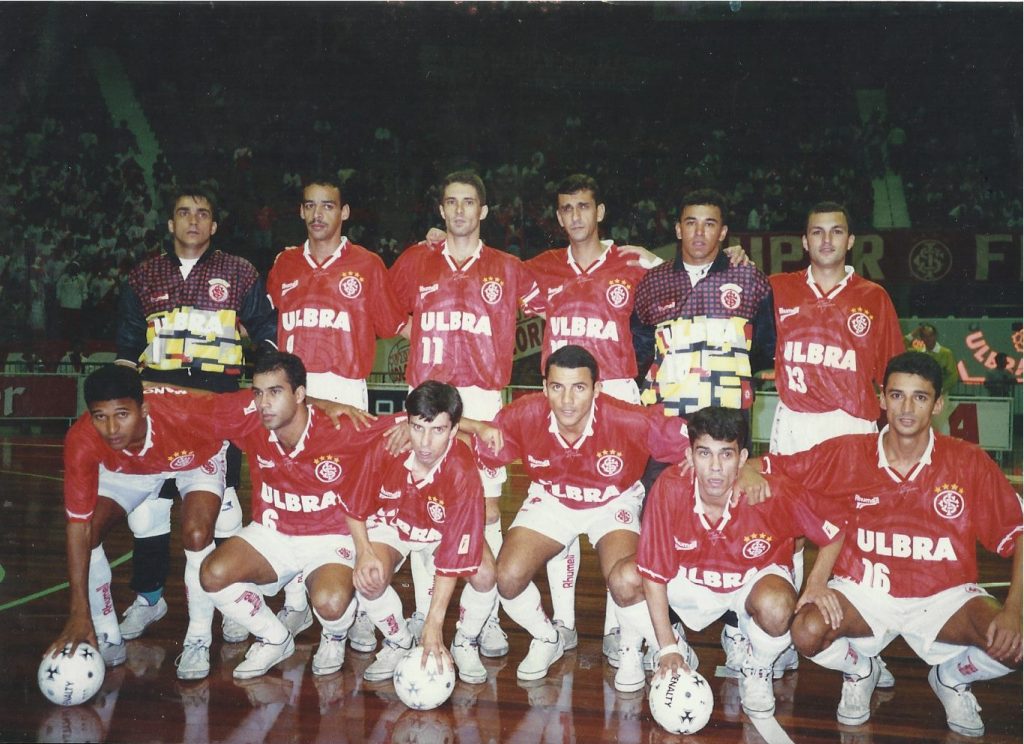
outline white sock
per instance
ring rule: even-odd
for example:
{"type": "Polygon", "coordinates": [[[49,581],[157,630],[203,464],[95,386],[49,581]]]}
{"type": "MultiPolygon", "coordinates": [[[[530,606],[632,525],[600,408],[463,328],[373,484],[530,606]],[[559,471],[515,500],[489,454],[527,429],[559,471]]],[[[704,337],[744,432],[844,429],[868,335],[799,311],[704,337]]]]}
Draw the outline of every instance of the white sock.
{"type": "Polygon", "coordinates": [[[230,585],[223,590],[207,593],[218,609],[226,617],[237,622],[258,638],[274,645],[284,643],[289,635],[287,628],[265,604],[262,594],[255,584],[238,582],[230,585]]]}
{"type": "Polygon", "coordinates": [[[300,571],[284,588],[284,605],[296,611],[302,611],[307,607],[308,601],[304,579],[304,574],[300,571]]]}
{"type": "Polygon", "coordinates": [[[793,575],[795,588],[798,595],[803,584],[804,578],[804,563],[805,551],[803,547],[794,552],[793,559],[794,569],[793,567],[794,574],[793,575]]]}
{"type": "Polygon", "coordinates": [[[215,546],[212,542],[207,547],[197,551],[184,550],[186,562],[184,576],[189,622],[185,637],[202,639],[209,645],[212,641],[212,625],[214,613],[214,604],[207,593],[202,589],[199,576],[201,564],[205,557],[214,551],[215,546]]]}
{"type": "Polygon", "coordinates": [[[660,648],[649,612],[648,604],[644,601],[625,607],[613,605],[620,632],[620,647],[639,649],[643,640],[647,640],[649,647],[656,650],[660,648]]]}
{"type": "Polygon", "coordinates": [[[316,607],[312,608],[314,614],[319,621],[325,633],[332,636],[339,637],[345,637],[355,618],[356,607],[356,603],[353,597],[353,599],[339,618],[335,620],[326,620],[317,612],[316,607]]]}
{"type": "Polygon", "coordinates": [[[242,511],[235,487],[230,486],[225,489],[215,526],[214,534],[216,539],[225,539],[236,534],[241,530],[243,519],[242,511]]]}
{"type": "Polygon", "coordinates": [[[94,629],[98,640],[102,641],[102,636],[106,635],[108,642],[117,645],[122,641],[115,609],[113,603],[110,586],[112,577],[111,569],[103,548],[102,544],[91,550],[88,577],[88,590],[90,610],[94,629]]]}
{"type": "Polygon", "coordinates": [[[418,550],[412,550],[409,559],[415,597],[415,611],[421,613],[425,618],[428,613],[433,593],[434,581],[434,572],[427,566],[427,562],[422,552],[418,550]]]}
{"type": "Polygon", "coordinates": [[[957,656],[938,665],[937,673],[942,684],[951,687],[956,687],[963,684],[969,685],[976,681],[981,681],[1005,676],[1013,671],[977,647],[967,647],[957,656]]]}
{"type": "Polygon", "coordinates": [[[567,628],[574,628],[576,623],[575,610],[575,590],[581,558],[579,538],[575,538],[556,556],[547,562],[546,567],[552,605],[552,619],[561,621],[567,628]]]}
{"type": "Polygon", "coordinates": [[[557,637],[557,632],[543,610],[539,588],[531,581],[524,590],[517,597],[510,599],[501,598],[501,604],[510,618],[524,628],[532,637],[548,641],[554,641],[557,637]]]}
{"type": "Polygon", "coordinates": [[[839,671],[851,676],[859,678],[867,676],[870,671],[870,657],[863,655],[856,651],[847,638],[839,638],[820,653],[812,657],[811,660],[823,667],[839,671]]]}
{"type": "Polygon", "coordinates": [[[460,617],[459,628],[466,637],[475,638],[479,636],[488,618],[491,614],[497,602],[497,590],[496,586],[487,592],[479,592],[466,581],[460,600],[459,613],[460,617]]]}
{"type": "Polygon", "coordinates": [[[379,598],[371,600],[360,594],[358,596],[361,609],[366,612],[387,641],[405,648],[410,645],[412,637],[403,614],[401,599],[393,587],[389,586],[379,598]]]}
{"type": "MultiPolygon", "coordinates": [[[[503,541],[503,534],[501,530],[501,524],[500,519],[492,523],[485,525],[484,534],[485,540],[495,559],[498,557],[503,541]]],[[[499,603],[495,603],[494,609],[491,611],[490,620],[497,622],[498,616],[499,603]]]]}
{"type": "Polygon", "coordinates": [[[759,626],[750,615],[741,612],[738,616],[738,626],[743,634],[750,640],[751,658],[756,667],[765,668],[772,667],[775,661],[790,644],[791,640],[789,631],[778,637],[770,635],[759,626]]]}

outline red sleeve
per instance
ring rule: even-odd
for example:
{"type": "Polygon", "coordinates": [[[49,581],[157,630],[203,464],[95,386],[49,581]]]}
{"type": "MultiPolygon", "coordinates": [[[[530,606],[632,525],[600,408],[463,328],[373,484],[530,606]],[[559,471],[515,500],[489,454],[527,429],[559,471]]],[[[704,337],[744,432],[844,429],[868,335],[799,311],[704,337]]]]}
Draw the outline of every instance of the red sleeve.
{"type": "Polygon", "coordinates": [[[873,379],[880,389],[884,378],[885,368],[891,358],[905,351],[905,343],[897,315],[892,302],[887,293],[882,289],[883,301],[881,311],[881,320],[883,331],[879,351],[876,355],[876,368],[873,374],[873,379]]]}
{"type": "Polygon", "coordinates": [[[677,416],[665,416],[661,405],[644,409],[650,421],[647,438],[647,445],[652,458],[658,461],[673,464],[683,461],[689,444],[687,428],[684,420],[677,416]]]}
{"type": "Polygon", "coordinates": [[[187,412],[197,430],[201,429],[213,438],[233,441],[243,449],[242,443],[246,437],[262,427],[262,422],[255,404],[251,390],[247,389],[233,392],[210,395],[197,395],[189,394],[181,399],[180,404],[187,412]]]}
{"type": "Polygon", "coordinates": [[[361,465],[355,482],[342,496],[341,506],[348,516],[360,521],[364,521],[378,510],[380,503],[379,495],[381,491],[385,470],[395,462],[395,458],[388,453],[384,442],[380,441],[367,449],[365,459],[361,465]]]}
{"type": "Polygon", "coordinates": [[[516,264],[517,274],[517,283],[520,291],[519,300],[522,311],[528,315],[543,315],[546,311],[546,301],[532,272],[529,267],[517,260],[516,264]]]}
{"type": "Polygon", "coordinates": [[[975,531],[979,540],[988,550],[1006,558],[1014,554],[1016,540],[1024,530],[1024,517],[1021,500],[999,468],[989,456],[979,450],[974,452],[975,456],[977,482],[974,491],[985,496],[977,516],[973,518],[975,531]]]}
{"type": "Polygon", "coordinates": [[[819,515],[830,514],[830,508],[834,511],[834,506],[812,494],[784,476],[777,475],[767,478],[774,496],[768,503],[777,502],[781,512],[781,520],[791,527],[791,537],[804,536],[820,547],[830,544],[843,535],[846,519],[834,517],[830,520],[819,515]]]}
{"type": "Polygon", "coordinates": [[[678,468],[669,467],[659,476],[645,502],[636,559],[638,570],[642,576],[658,583],[667,583],[678,574],[679,565],[675,549],[675,527],[681,521],[677,514],[678,505],[682,502],[681,486],[684,482],[678,473],[678,468]]]}
{"type": "Polygon", "coordinates": [[[278,276],[278,262],[284,254],[283,251],[276,256],[273,265],[268,273],[266,282],[267,296],[275,310],[279,308],[280,298],[279,289],[281,282],[278,276]]]}
{"type": "Polygon", "coordinates": [[[434,557],[435,569],[438,575],[453,576],[466,576],[476,574],[482,558],[484,521],[484,496],[482,482],[478,471],[469,452],[456,443],[444,467],[451,470],[450,476],[445,477],[449,484],[451,502],[458,506],[447,515],[441,540],[434,557]]]}
{"type": "Polygon", "coordinates": [[[63,457],[64,461],[64,473],[63,490],[66,515],[69,521],[78,522],[87,522],[91,520],[95,509],[98,496],[98,477],[101,460],[97,453],[86,426],[92,425],[85,413],[71,428],[65,437],[63,457]]]}
{"type": "Polygon", "coordinates": [[[491,468],[497,468],[522,459],[522,438],[519,431],[520,411],[525,412],[522,405],[526,398],[514,402],[509,406],[500,410],[491,424],[501,430],[503,441],[503,448],[496,454],[476,437],[473,438],[475,454],[480,463],[491,468]]]}
{"type": "Polygon", "coordinates": [[[380,338],[391,338],[398,334],[399,330],[406,321],[409,314],[403,308],[393,288],[386,269],[382,261],[372,254],[375,260],[372,278],[370,284],[375,290],[373,321],[375,335],[380,338]]]}
{"type": "Polygon", "coordinates": [[[417,268],[420,262],[417,258],[422,250],[421,244],[416,244],[405,249],[388,271],[388,277],[395,297],[401,312],[405,315],[411,314],[415,308],[416,298],[416,282],[417,268]]]}

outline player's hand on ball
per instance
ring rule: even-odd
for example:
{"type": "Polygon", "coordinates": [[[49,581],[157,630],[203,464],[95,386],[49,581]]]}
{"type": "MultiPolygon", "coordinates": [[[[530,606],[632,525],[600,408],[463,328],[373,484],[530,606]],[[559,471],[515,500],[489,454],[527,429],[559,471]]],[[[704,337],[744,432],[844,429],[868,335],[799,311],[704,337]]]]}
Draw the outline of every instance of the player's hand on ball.
{"type": "Polygon", "coordinates": [[[680,653],[676,652],[674,653],[669,653],[659,657],[656,676],[661,677],[679,672],[684,673],[689,673],[692,671],[686,663],[680,653]]]}
{"type": "Polygon", "coordinates": [[[95,648],[99,646],[91,619],[87,616],[83,618],[77,618],[73,616],[68,618],[67,622],[59,635],[47,649],[43,656],[49,656],[55,658],[62,652],[66,645],[70,644],[72,653],[82,642],[87,643],[95,648]]]}

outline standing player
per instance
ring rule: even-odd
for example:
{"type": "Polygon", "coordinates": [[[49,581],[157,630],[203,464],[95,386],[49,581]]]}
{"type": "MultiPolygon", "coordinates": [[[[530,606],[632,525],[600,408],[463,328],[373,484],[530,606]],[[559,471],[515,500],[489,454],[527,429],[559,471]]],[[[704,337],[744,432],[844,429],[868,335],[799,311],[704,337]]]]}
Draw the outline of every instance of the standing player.
{"type": "MultiPolygon", "coordinates": [[[[277,319],[257,270],[246,260],[211,248],[212,236],[217,232],[216,205],[212,195],[195,186],[178,189],[168,224],[174,246],[136,266],[129,275],[120,298],[117,344],[118,364],[142,368],[142,379],[219,392],[237,391],[243,363],[242,328],[253,343],[271,345],[276,335],[277,319]]],[[[167,605],[161,594],[167,577],[171,502],[167,498],[148,501],[133,512],[128,521],[135,536],[132,588],[139,594],[121,622],[122,635],[128,640],[140,636],[148,625],[166,615],[167,605]]],[[[232,447],[228,452],[227,488],[223,509],[217,521],[216,536],[223,539],[241,528],[242,517],[236,491],[240,476],[240,453],[232,447]]],[[[225,641],[242,641],[247,636],[227,621],[224,627],[225,641]]]]}
{"type": "Polygon", "coordinates": [[[700,631],[727,611],[735,612],[747,639],[740,688],[743,709],[752,719],[774,716],[773,664],[790,642],[789,626],[797,600],[792,574],[793,537],[806,534],[820,544],[830,543],[839,533],[839,528],[815,515],[802,500],[803,492],[781,478],[772,477],[773,499],[753,506],[738,498],[732,503],[737,476],[746,459],[747,424],[740,411],[710,406],[693,414],[687,422],[691,443],[686,456],[692,472],[670,467],[661,474],[646,502],[636,559],[619,564],[611,585],[630,589],[631,596],[616,596],[621,620],[620,666],[615,679],[617,690],[640,690],[646,682],[639,648],[642,634],[659,650],[659,674],[685,664],[694,669],[697,659],[683,640],[676,640],[669,618],[669,607],[691,628],[700,631]]]}
{"type": "Polygon", "coordinates": [[[763,471],[782,473],[833,499],[848,521],[848,540],[841,548],[828,587],[810,579],[791,633],[798,650],[823,666],[844,672],[844,682],[837,717],[842,724],[857,725],[869,719],[871,696],[880,674],[876,656],[899,634],[931,668],[928,681],[945,708],[948,725],[955,733],[980,737],[985,731],[971,687],[972,682],[1003,676],[1022,660],[1022,503],[993,461],[977,446],[933,432],[930,421],[943,405],[941,368],[928,355],[908,351],[893,358],[886,367],[881,400],[888,424],[880,434],[849,435],[826,441],[805,453],[763,458],[763,471]],[[1006,604],[1002,606],[977,584],[976,540],[995,553],[1013,560],[1012,578],[1006,604]]]}
{"type": "Polygon", "coordinates": [[[460,680],[474,684],[486,682],[487,673],[480,660],[478,638],[497,601],[494,559],[483,540],[484,506],[482,485],[473,452],[457,438],[463,405],[455,387],[429,380],[411,391],[406,401],[412,451],[404,458],[388,454],[382,442],[376,448],[374,465],[367,465],[381,485],[378,493],[359,511],[369,518],[348,520],[357,550],[355,582],[362,603],[385,636],[385,646],[362,676],[369,681],[392,679],[395,667],[414,641],[402,613],[401,600],[391,585],[393,575],[411,551],[420,552],[435,576],[431,602],[422,627],[421,643],[425,655],[434,654],[438,664],[457,664],[460,680]],[[458,578],[467,579],[460,601],[459,621],[449,654],[443,643],[443,621],[458,578]]]}
{"type": "MultiPolygon", "coordinates": [[[[487,217],[486,193],[481,179],[473,172],[461,171],[449,174],[443,182],[440,212],[446,223],[446,240],[439,246],[421,243],[407,248],[390,269],[390,277],[402,308],[412,316],[409,328],[410,348],[405,377],[411,388],[431,379],[450,384],[458,388],[467,417],[483,421],[492,420],[501,407],[501,391],[510,382],[518,308],[542,315],[544,309],[536,282],[516,257],[484,245],[480,237],[480,222],[487,217]]],[[[496,556],[501,544],[499,496],[506,472],[483,470],[486,516],[485,539],[496,556]]],[[[491,657],[507,654],[508,642],[494,615],[488,622],[481,640],[481,654],[491,657]]],[[[422,588],[431,577],[417,574],[417,560],[412,561],[417,592],[417,612],[425,613],[429,600],[422,588]]]]}
{"type": "Polygon", "coordinates": [[[639,480],[649,456],[664,462],[681,462],[688,444],[684,426],[658,409],[636,406],[600,394],[599,371],[595,358],[580,346],[568,345],[549,355],[545,368],[544,392],[524,396],[498,414],[493,425],[501,434],[504,446],[495,454],[478,444],[477,454],[486,464],[501,465],[520,459],[532,484],[498,557],[498,589],[505,612],[533,636],[529,652],[517,669],[519,679],[540,679],[564,652],[564,641],[542,610],[539,591],[532,580],[538,570],[569,543],[585,532],[598,552],[603,578],[607,581],[617,563],[636,552],[640,508],[644,490],[639,480]]]}
{"type": "Polygon", "coordinates": [[[84,389],[87,410],[71,428],[65,438],[64,498],[67,517],[67,549],[71,605],[68,621],[49,651],[86,641],[97,647],[110,667],[125,662],[126,651],[114,611],[110,589],[111,571],[101,543],[112,528],[140,505],[157,497],[165,481],[174,478],[183,497],[182,541],[186,557],[185,582],[189,616],[183,651],[176,662],[178,678],[201,679],[209,673],[209,652],[214,605],[199,587],[200,563],[212,548],[213,529],[224,493],[224,443],[191,424],[174,394],[148,390],[144,397],[141,380],[135,371],[116,365],[102,368],[86,377],[84,389]]]}
{"type": "MultiPolygon", "coordinates": [[[[367,379],[373,367],[376,339],[396,336],[406,317],[393,295],[383,261],[375,254],[341,236],[344,222],[349,216],[350,206],[344,201],[340,184],[332,177],[316,177],[305,181],[299,213],[307,228],[306,244],[285,249],[278,255],[266,281],[269,296],[279,315],[277,347],[301,357],[307,370],[308,395],[348,405],[363,411],[368,410],[367,379]]],[[[312,621],[301,576],[285,588],[285,606],[278,614],[294,635],[309,626],[312,621]]],[[[358,622],[366,613],[359,613],[348,640],[357,651],[372,651],[376,645],[372,624],[358,622]]]]}

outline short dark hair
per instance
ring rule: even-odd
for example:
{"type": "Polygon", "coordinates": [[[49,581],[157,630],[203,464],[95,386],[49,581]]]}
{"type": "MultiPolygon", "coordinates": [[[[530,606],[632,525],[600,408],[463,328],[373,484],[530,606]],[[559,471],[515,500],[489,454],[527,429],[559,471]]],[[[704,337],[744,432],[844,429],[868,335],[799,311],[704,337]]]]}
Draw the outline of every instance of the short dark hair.
{"type": "Polygon", "coordinates": [[[594,356],[583,347],[571,344],[562,347],[551,354],[547,359],[544,366],[544,379],[548,378],[551,367],[555,366],[568,369],[588,368],[592,376],[592,382],[596,383],[599,379],[599,370],[598,363],[594,356]]]}
{"type": "Polygon", "coordinates": [[[748,430],[748,425],[743,413],[738,409],[709,406],[698,410],[687,419],[688,436],[692,444],[699,436],[708,435],[714,440],[722,442],[736,442],[741,450],[746,446],[748,430]]]}
{"type": "Polygon", "coordinates": [[[216,222],[217,216],[217,210],[218,206],[214,195],[211,190],[197,184],[187,184],[175,189],[169,201],[169,211],[172,217],[173,217],[178,200],[184,197],[190,197],[197,201],[201,200],[206,200],[209,205],[212,219],[216,222]]]}
{"type": "Polygon", "coordinates": [[[482,206],[487,203],[486,190],[482,180],[478,174],[471,170],[459,170],[448,174],[441,183],[441,196],[443,200],[444,191],[448,185],[455,183],[459,183],[472,186],[475,190],[482,206]]]}
{"type": "Polygon", "coordinates": [[[891,358],[886,367],[883,380],[883,391],[887,388],[889,377],[896,373],[912,374],[923,378],[932,384],[937,398],[942,394],[942,380],[943,376],[941,367],[929,354],[917,351],[907,351],[891,358]]]}
{"type": "Polygon", "coordinates": [[[682,213],[687,206],[712,206],[717,207],[720,211],[723,225],[727,223],[727,202],[725,196],[713,189],[704,188],[691,191],[683,196],[679,209],[679,215],[681,218],[682,213]]]}
{"type": "Polygon", "coordinates": [[[463,411],[463,404],[458,390],[452,385],[432,380],[427,380],[412,390],[407,396],[405,407],[410,417],[415,416],[430,422],[442,413],[447,413],[453,426],[460,422],[463,411]]]}
{"type": "Polygon", "coordinates": [[[321,173],[317,172],[309,175],[303,179],[299,194],[301,204],[304,197],[304,190],[310,186],[319,185],[337,189],[339,193],[339,203],[342,207],[346,204],[344,191],[340,180],[337,176],[326,173],[321,173]]]}
{"type": "Polygon", "coordinates": [[[298,387],[306,387],[307,381],[307,372],[302,360],[297,356],[291,353],[274,350],[268,350],[259,355],[254,365],[253,375],[263,374],[280,370],[284,373],[294,392],[298,387]]]}
{"type": "Polygon", "coordinates": [[[142,405],[143,401],[143,387],[139,372],[127,366],[114,364],[101,367],[87,376],[84,383],[84,397],[87,406],[106,401],[129,398],[142,405]]]}
{"type": "Polygon", "coordinates": [[[805,221],[805,228],[812,215],[826,213],[842,213],[847,224],[848,228],[852,229],[852,225],[850,215],[846,206],[840,203],[833,201],[822,201],[815,204],[808,210],[805,221]]]}
{"type": "Polygon", "coordinates": [[[578,173],[567,176],[559,183],[556,190],[556,204],[558,195],[569,195],[584,191],[591,191],[595,204],[602,204],[602,195],[598,183],[593,177],[586,174],[578,173]]]}

